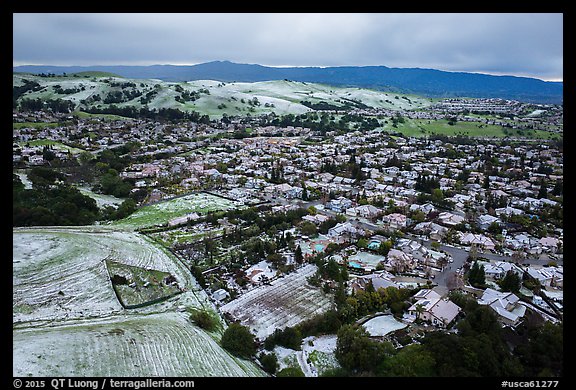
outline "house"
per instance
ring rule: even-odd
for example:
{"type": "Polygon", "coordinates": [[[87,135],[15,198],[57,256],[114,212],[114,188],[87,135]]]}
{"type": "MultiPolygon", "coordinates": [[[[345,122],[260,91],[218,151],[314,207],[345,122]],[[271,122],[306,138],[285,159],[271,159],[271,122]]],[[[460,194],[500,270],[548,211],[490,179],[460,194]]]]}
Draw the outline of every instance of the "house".
{"type": "Polygon", "coordinates": [[[396,272],[406,272],[415,269],[418,263],[416,259],[411,255],[404,252],[398,249],[393,248],[388,252],[386,264],[389,268],[396,272]]]}
{"type": "Polygon", "coordinates": [[[522,277],[524,271],[518,266],[516,264],[504,261],[498,261],[494,262],[479,262],[479,265],[483,265],[486,278],[493,280],[499,280],[506,276],[509,271],[515,272],[518,276],[522,277]]]}
{"type": "Polygon", "coordinates": [[[344,241],[349,240],[358,236],[361,232],[349,222],[339,223],[333,227],[328,230],[327,236],[335,239],[344,241]]]}
{"type": "Polygon", "coordinates": [[[346,198],[341,196],[341,197],[332,200],[327,204],[327,208],[328,208],[336,212],[342,213],[346,211],[348,208],[352,207],[352,201],[346,198]]]}
{"type": "Polygon", "coordinates": [[[461,310],[458,306],[446,298],[442,299],[440,295],[434,291],[429,289],[423,289],[413,296],[417,301],[408,309],[408,313],[412,316],[431,323],[433,325],[442,328],[446,328],[453,322],[460,312],[461,310]]]}
{"type": "Polygon", "coordinates": [[[466,204],[471,202],[472,200],[472,196],[463,194],[456,194],[450,198],[446,198],[446,200],[453,202],[454,206],[459,209],[463,209],[466,204]]]}
{"type": "Polygon", "coordinates": [[[230,296],[228,292],[226,290],[222,289],[218,289],[211,294],[212,299],[219,303],[223,303],[221,302],[230,296]]]}
{"type": "Polygon", "coordinates": [[[515,326],[519,324],[526,311],[526,307],[519,303],[519,298],[514,294],[510,292],[500,292],[490,288],[487,288],[484,292],[482,296],[477,302],[481,305],[487,305],[496,312],[500,321],[506,325],[515,326]]]}
{"type": "Polygon", "coordinates": [[[411,255],[419,260],[424,260],[428,255],[429,250],[423,245],[414,240],[400,238],[397,241],[397,248],[406,253],[411,255]]]}
{"type": "Polygon", "coordinates": [[[379,183],[379,182],[375,180],[370,178],[371,179],[367,179],[364,184],[364,188],[368,190],[374,190],[379,183]]]}
{"type": "Polygon", "coordinates": [[[427,235],[431,240],[441,241],[449,229],[433,222],[421,222],[414,227],[414,231],[423,234],[427,235]]]}
{"type": "Polygon", "coordinates": [[[382,218],[383,223],[388,225],[389,229],[401,229],[406,227],[407,225],[407,218],[405,215],[398,213],[394,213],[386,215],[382,218]]]}
{"type": "Polygon", "coordinates": [[[397,248],[408,254],[418,261],[418,263],[422,266],[440,267],[442,262],[447,265],[449,259],[448,255],[444,253],[430,249],[421,244],[416,241],[407,239],[398,239],[397,248]]]}
{"type": "Polygon", "coordinates": [[[426,203],[422,205],[416,204],[411,204],[409,210],[412,211],[417,211],[415,210],[421,211],[426,215],[436,210],[435,206],[430,203],[426,203]]]}
{"type": "Polygon", "coordinates": [[[399,288],[400,286],[394,282],[394,275],[391,274],[385,271],[379,271],[374,273],[366,275],[359,276],[352,281],[350,285],[351,289],[356,292],[367,289],[366,288],[370,281],[375,290],[382,288],[392,287],[399,288]]]}
{"type": "Polygon", "coordinates": [[[448,212],[443,212],[438,215],[438,223],[447,226],[452,227],[460,224],[464,222],[464,217],[459,215],[448,212]]]}
{"type": "Polygon", "coordinates": [[[303,187],[294,186],[284,192],[284,197],[288,199],[301,199],[303,195],[303,187]]]}
{"type": "Polygon", "coordinates": [[[557,253],[560,247],[561,249],[562,246],[562,241],[559,239],[555,237],[542,237],[538,242],[541,247],[547,252],[552,253],[557,253]]]}
{"type": "Polygon", "coordinates": [[[285,213],[289,211],[296,210],[299,208],[298,205],[294,204],[287,204],[285,205],[281,205],[273,206],[271,210],[274,213],[285,213]]]}
{"type": "Polygon", "coordinates": [[[495,213],[498,217],[503,214],[507,216],[518,215],[524,214],[524,211],[520,209],[507,206],[507,207],[495,209],[495,213]]]}
{"type": "Polygon", "coordinates": [[[262,261],[252,266],[245,271],[248,279],[251,283],[255,284],[264,283],[275,277],[276,273],[270,266],[266,261],[262,261]]]}
{"type": "Polygon", "coordinates": [[[537,240],[533,237],[529,235],[524,233],[520,233],[512,236],[506,236],[504,244],[507,248],[514,250],[524,250],[529,251],[527,250],[534,249],[537,245],[537,240]]]}
{"type": "Polygon", "coordinates": [[[370,219],[374,219],[381,215],[383,212],[382,210],[372,205],[363,205],[355,207],[348,208],[345,214],[354,217],[360,217],[370,219]]]}
{"type": "Polygon", "coordinates": [[[563,287],[563,267],[543,267],[531,266],[526,269],[527,274],[531,277],[537,280],[542,286],[549,287],[549,286],[556,287],[563,287]]]}
{"type": "Polygon", "coordinates": [[[269,186],[264,189],[264,192],[272,196],[277,197],[281,196],[289,199],[294,198],[302,198],[303,189],[300,187],[294,187],[287,183],[278,184],[269,186]]]}
{"type": "Polygon", "coordinates": [[[45,163],[44,159],[42,155],[31,155],[27,158],[29,159],[28,161],[30,165],[42,165],[45,163]]]}
{"type": "Polygon", "coordinates": [[[317,178],[321,181],[325,183],[327,183],[331,182],[334,178],[335,176],[327,172],[317,175],[317,178]]]}
{"type": "Polygon", "coordinates": [[[495,250],[495,243],[488,237],[481,234],[465,233],[460,238],[460,243],[464,245],[470,245],[470,246],[474,245],[482,248],[486,250],[495,250]]]}
{"type": "Polygon", "coordinates": [[[307,215],[301,218],[304,220],[309,221],[317,225],[319,225],[324,222],[330,219],[329,217],[321,214],[317,214],[313,215],[307,215]]]}
{"type": "Polygon", "coordinates": [[[485,231],[489,228],[492,223],[496,223],[498,224],[501,222],[499,218],[493,216],[488,214],[483,214],[485,215],[480,215],[476,220],[477,225],[480,229],[485,231]]]}

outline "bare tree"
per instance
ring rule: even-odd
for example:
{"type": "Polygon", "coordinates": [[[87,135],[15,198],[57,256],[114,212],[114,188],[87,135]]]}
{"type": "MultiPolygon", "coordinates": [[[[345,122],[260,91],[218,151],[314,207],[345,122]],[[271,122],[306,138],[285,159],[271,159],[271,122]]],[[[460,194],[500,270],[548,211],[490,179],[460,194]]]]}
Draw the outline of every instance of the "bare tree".
{"type": "Polygon", "coordinates": [[[456,272],[452,271],[448,275],[446,279],[446,285],[449,290],[453,290],[461,288],[465,285],[462,279],[456,272]]]}

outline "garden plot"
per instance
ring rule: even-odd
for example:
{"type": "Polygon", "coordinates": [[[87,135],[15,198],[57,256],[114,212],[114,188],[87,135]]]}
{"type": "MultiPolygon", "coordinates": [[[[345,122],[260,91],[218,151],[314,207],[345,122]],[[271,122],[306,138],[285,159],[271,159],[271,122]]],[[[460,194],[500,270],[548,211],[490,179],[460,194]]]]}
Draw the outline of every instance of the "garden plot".
{"type": "Polygon", "coordinates": [[[167,247],[170,247],[176,245],[186,244],[202,240],[205,237],[217,237],[223,235],[224,228],[206,223],[198,223],[192,226],[184,226],[152,233],[148,233],[148,235],[167,247]]]}
{"type": "Polygon", "coordinates": [[[303,372],[312,374],[312,376],[319,376],[331,369],[340,367],[335,355],[335,353],[337,342],[337,335],[324,335],[319,337],[313,336],[303,339],[302,348],[302,352],[303,358],[301,364],[304,363],[303,372]]]}
{"type": "Polygon", "coordinates": [[[277,357],[279,365],[278,371],[287,368],[299,368],[306,377],[315,377],[320,376],[332,369],[339,368],[340,366],[335,356],[335,352],[337,343],[337,336],[333,334],[329,335],[305,337],[302,342],[301,349],[297,351],[292,349],[276,346],[273,351],[277,357]]]}
{"type": "Polygon", "coordinates": [[[57,377],[63,376],[114,377],[148,377],[152,376],[173,377],[223,376],[263,376],[263,372],[252,363],[235,358],[223,349],[207,334],[192,324],[180,313],[171,312],[136,317],[132,316],[119,316],[112,320],[62,326],[24,329],[13,333],[13,376],[57,377]]]}
{"type": "Polygon", "coordinates": [[[155,270],[131,266],[112,261],[105,261],[112,283],[113,287],[121,304],[126,308],[131,308],[140,307],[163,301],[182,292],[182,288],[179,286],[175,277],[169,273],[155,270]]]}
{"type": "Polygon", "coordinates": [[[294,326],[303,321],[325,312],[332,308],[333,304],[332,297],[324,293],[319,289],[308,284],[307,278],[313,275],[317,269],[316,265],[309,264],[282,278],[277,279],[266,285],[252,290],[221,307],[220,310],[250,328],[257,338],[264,340],[277,329],[294,326]]]}
{"type": "Polygon", "coordinates": [[[187,214],[196,213],[203,215],[213,211],[221,211],[236,208],[242,206],[241,202],[237,202],[213,195],[205,193],[195,193],[188,195],[179,197],[142,207],[128,217],[114,223],[114,226],[128,227],[133,229],[165,225],[171,220],[177,217],[181,217],[187,214]]]}

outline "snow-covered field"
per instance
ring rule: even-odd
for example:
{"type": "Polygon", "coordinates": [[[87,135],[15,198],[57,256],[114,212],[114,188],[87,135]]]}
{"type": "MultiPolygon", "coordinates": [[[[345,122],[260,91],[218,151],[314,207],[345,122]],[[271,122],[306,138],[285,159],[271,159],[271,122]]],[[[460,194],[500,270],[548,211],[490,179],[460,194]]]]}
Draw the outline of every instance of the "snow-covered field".
{"type": "Polygon", "coordinates": [[[15,376],[86,376],[146,376],[150,375],[171,376],[247,376],[261,373],[252,363],[244,362],[232,357],[217,345],[218,335],[205,333],[190,322],[183,313],[176,312],[179,306],[214,310],[207,296],[187,269],[176,259],[145,236],[106,226],[13,228],[13,372],[15,376]],[[124,310],[117,300],[103,260],[111,260],[124,264],[167,272],[173,275],[186,291],[161,303],[138,309],[124,310]]]}
{"type": "Polygon", "coordinates": [[[303,321],[309,319],[330,309],[333,305],[333,300],[331,296],[324,293],[319,289],[308,284],[307,279],[316,272],[317,266],[309,264],[282,278],[277,279],[266,285],[252,290],[219,308],[224,313],[228,313],[234,318],[239,320],[243,325],[248,326],[256,337],[263,341],[277,329],[294,326],[303,321]]]}
{"type": "Polygon", "coordinates": [[[191,324],[181,313],[168,312],[142,316],[122,316],[106,321],[98,321],[53,327],[31,328],[18,331],[13,333],[13,376],[104,376],[108,377],[127,376],[143,377],[158,376],[190,377],[199,376],[262,376],[262,372],[253,364],[233,357],[219,346],[216,341],[207,334],[191,324]]]}
{"type": "Polygon", "coordinates": [[[78,187],[78,190],[84,195],[88,196],[92,198],[96,201],[98,208],[102,208],[106,206],[111,206],[117,208],[125,199],[118,198],[111,195],[107,195],[95,193],[87,186],[82,187],[78,187]]]}
{"type": "Polygon", "coordinates": [[[205,193],[194,193],[188,195],[171,199],[154,204],[142,207],[126,218],[113,223],[114,226],[118,226],[135,228],[150,227],[157,225],[162,225],[167,223],[174,218],[183,216],[194,212],[203,215],[211,211],[218,211],[231,209],[241,206],[241,202],[236,202],[220,197],[205,193]]]}

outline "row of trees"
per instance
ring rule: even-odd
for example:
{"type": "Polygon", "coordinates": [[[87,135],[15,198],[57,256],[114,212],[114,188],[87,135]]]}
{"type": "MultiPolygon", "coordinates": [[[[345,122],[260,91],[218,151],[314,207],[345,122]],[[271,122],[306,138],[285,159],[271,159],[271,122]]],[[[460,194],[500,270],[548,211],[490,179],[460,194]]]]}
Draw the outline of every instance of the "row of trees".
{"type": "Polygon", "coordinates": [[[69,113],[73,111],[75,107],[75,105],[72,101],[60,99],[52,99],[44,100],[40,98],[33,99],[25,98],[20,100],[18,107],[24,111],[39,111],[47,109],[54,112],[65,113],[69,113]]]}

